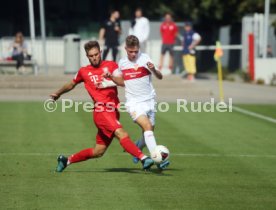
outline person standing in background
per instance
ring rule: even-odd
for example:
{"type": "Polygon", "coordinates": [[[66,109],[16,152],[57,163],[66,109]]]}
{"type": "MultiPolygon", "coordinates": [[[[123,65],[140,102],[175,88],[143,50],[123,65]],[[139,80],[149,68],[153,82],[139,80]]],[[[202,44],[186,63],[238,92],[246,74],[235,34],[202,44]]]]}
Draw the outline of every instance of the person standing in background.
{"type": "Polygon", "coordinates": [[[142,52],[146,52],[146,49],[147,41],[149,37],[150,30],[149,21],[146,17],[143,16],[143,12],[141,8],[137,8],[135,12],[135,19],[132,21],[131,26],[129,30],[129,35],[133,35],[137,37],[139,39],[140,45],[140,51],[142,52]]]}
{"type": "Polygon", "coordinates": [[[117,56],[118,52],[119,40],[119,36],[121,32],[121,25],[119,19],[120,15],[119,11],[115,10],[113,11],[112,11],[109,19],[102,25],[100,30],[99,33],[99,41],[102,42],[104,41],[104,47],[103,56],[103,60],[105,60],[107,56],[110,49],[112,50],[112,55],[113,61],[116,61],[117,56]]]}
{"type": "Polygon", "coordinates": [[[196,53],[195,48],[199,43],[201,41],[201,37],[198,33],[193,30],[191,22],[185,22],[184,28],[183,39],[183,61],[184,67],[188,74],[188,77],[187,77],[189,81],[194,81],[194,76],[196,73],[196,53]]]}
{"type": "Polygon", "coordinates": [[[173,16],[169,13],[166,13],[164,19],[163,23],[160,26],[160,32],[162,39],[162,43],[160,61],[159,68],[160,70],[163,68],[164,54],[165,56],[166,52],[169,52],[169,68],[172,72],[174,63],[173,57],[175,38],[176,38],[178,33],[178,29],[177,25],[173,22],[172,17],[173,16]]]}

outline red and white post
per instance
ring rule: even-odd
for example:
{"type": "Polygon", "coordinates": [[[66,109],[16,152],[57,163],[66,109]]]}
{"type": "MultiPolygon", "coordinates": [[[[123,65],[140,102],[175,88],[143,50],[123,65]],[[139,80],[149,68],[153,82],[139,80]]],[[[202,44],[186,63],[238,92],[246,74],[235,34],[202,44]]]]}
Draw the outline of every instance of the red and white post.
{"type": "Polygon", "coordinates": [[[254,37],[253,33],[250,33],[248,36],[248,72],[251,80],[254,81],[255,79],[255,57],[254,46],[255,48],[254,43],[254,37]]]}

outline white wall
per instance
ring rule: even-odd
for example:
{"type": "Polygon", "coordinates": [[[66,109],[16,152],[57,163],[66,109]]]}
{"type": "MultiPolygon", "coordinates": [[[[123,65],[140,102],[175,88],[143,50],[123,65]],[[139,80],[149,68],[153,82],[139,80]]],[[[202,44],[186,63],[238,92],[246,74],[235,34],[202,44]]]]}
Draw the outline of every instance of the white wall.
{"type": "Polygon", "coordinates": [[[255,80],[262,79],[265,81],[265,84],[270,84],[271,81],[273,77],[273,73],[274,74],[276,75],[276,58],[270,58],[264,59],[258,58],[256,59],[255,60],[255,80]]]}
{"type": "MultiPolygon", "coordinates": [[[[46,46],[47,60],[49,66],[64,66],[64,42],[62,38],[57,38],[53,39],[49,38],[51,39],[47,39],[46,46]]],[[[156,65],[158,65],[160,53],[161,45],[161,40],[155,40],[150,42],[149,42],[147,47],[147,51],[156,65]]],[[[0,58],[8,57],[12,54],[8,50],[9,46],[13,40],[12,38],[2,38],[0,41],[0,58]]],[[[42,43],[40,39],[37,39],[35,43],[34,52],[34,57],[40,66],[43,64],[42,43]]],[[[80,65],[83,66],[88,65],[89,63],[87,58],[83,47],[85,43],[90,40],[81,40],[80,45],[80,65]]],[[[125,56],[124,43],[123,42],[120,48],[121,50],[119,54],[118,58],[125,56]]],[[[32,55],[30,44],[31,44],[29,39],[25,39],[28,47],[28,52],[32,55]]],[[[107,58],[109,60],[113,59],[110,52],[107,58]]]]}

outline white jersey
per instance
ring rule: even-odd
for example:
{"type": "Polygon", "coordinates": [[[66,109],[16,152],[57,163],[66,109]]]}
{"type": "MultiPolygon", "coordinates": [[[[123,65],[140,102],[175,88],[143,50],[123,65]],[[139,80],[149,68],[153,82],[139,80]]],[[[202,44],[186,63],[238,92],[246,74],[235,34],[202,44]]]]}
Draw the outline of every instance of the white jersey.
{"type": "MultiPolygon", "coordinates": [[[[152,84],[152,75],[150,71],[147,66],[148,61],[149,62],[153,63],[152,62],[148,55],[143,53],[139,53],[137,58],[136,61],[130,61],[127,57],[120,59],[119,64],[118,73],[119,73],[123,76],[125,85],[125,96],[127,101],[125,102],[129,103],[136,102],[141,102],[146,101],[150,99],[154,99],[156,94],[152,84]]],[[[116,74],[116,72],[113,73],[116,74]]]]}

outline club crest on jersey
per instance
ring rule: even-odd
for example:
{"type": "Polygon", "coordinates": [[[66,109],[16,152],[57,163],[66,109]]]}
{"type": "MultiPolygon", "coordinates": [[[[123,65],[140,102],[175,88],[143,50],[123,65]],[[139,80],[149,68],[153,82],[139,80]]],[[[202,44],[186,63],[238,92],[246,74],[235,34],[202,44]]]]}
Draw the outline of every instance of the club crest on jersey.
{"type": "Polygon", "coordinates": [[[137,71],[139,67],[139,65],[138,64],[134,64],[134,68],[136,72],[137,71]]]}

